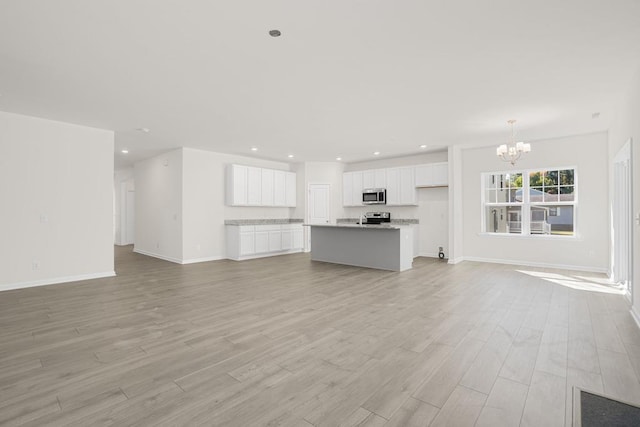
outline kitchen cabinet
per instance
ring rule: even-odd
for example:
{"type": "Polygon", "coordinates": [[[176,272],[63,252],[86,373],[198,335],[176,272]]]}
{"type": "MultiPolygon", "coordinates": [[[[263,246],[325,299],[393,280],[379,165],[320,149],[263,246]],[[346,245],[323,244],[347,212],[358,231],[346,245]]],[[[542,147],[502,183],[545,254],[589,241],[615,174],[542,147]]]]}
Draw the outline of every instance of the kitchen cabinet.
{"type": "Polygon", "coordinates": [[[283,206],[287,205],[287,201],[286,194],[287,196],[286,187],[286,178],[285,171],[274,170],[274,197],[273,206],[283,206]]]}
{"type": "Polygon", "coordinates": [[[253,205],[258,206],[262,205],[262,173],[261,168],[253,167],[247,167],[248,172],[247,175],[247,205],[253,205]]]}
{"type": "Polygon", "coordinates": [[[400,168],[400,179],[399,186],[400,200],[399,205],[417,205],[417,193],[415,185],[415,176],[414,178],[415,169],[412,167],[408,168],[400,168]]]}
{"type": "Polygon", "coordinates": [[[274,206],[274,170],[268,169],[261,169],[261,206],[274,206]]]}
{"type": "Polygon", "coordinates": [[[343,206],[353,206],[353,174],[349,172],[343,174],[343,206]]]}
{"type": "Polygon", "coordinates": [[[440,163],[434,163],[417,166],[415,172],[416,173],[415,182],[416,187],[431,187],[448,186],[448,162],[442,162],[440,163]]]}
{"type": "Polygon", "coordinates": [[[415,184],[414,171],[414,167],[403,167],[401,168],[395,168],[387,169],[386,173],[387,183],[387,205],[417,205],[417,197],[415,184]]]}
{"type": "Polygon", "coordinates": [[[269,252],[269,231],[261,230],[258,228],[255,232],[255,253],[257,254],[269,252]]]}
{"type": "Polygon", "coordinates": [[[226,236],[227,258],[235,260],[240,260],[298,252],[303,251],[303,228],[301,223],[295,223],[293,224],[275,224],[243,226],[231,225],[226,225],[226,236]]]}
{"type": "Polygon", "coordinates": [[[386,188],[386,169],[377,169],[373,170],[366,170],[362,172],[363,176],[363,189],[374,188],[386,188]]]}
{"type": "Polygon", "coordinates": [[[227,167],[226,180],[226,204],[230,206],[261,206],[296,207],[296,174],[292,172],[232,164],[227,167]]]}
{"type": "Polygon", "coordinates": [[[343,174],[343,206],[362,206],[362,192],[364,187],[363,172],[357,171],[359,172],[347,172],[343,174]]]}
{"type": "Polygon", "coordinates": [[[232,165],[228,168],[227,179],[227,191],[226,193],[228,205],[247,205],[248,179],[248,166],[232,165]]]}
{"type": "Polygon", "coordinates": [[[363,172],[357,171],[356,172],[352,172],[353,176],[353,202],[354,206],[358,206],[362,205],[362,192],[364,187],[363,184],[363,172]]]}
{"type": "Polygon", "coordinates": [[[291,224],[289,225],[282,225],[281,236],[281,249],[284,251],[295,249],[299,250],[303,248],[303,230],[301,225],[295,224],[291,224]]]}
{"type": "Polygon", "coordinates": [[[240,242],[240,248],[239,252],[241,256],[249,255],[255,253],[255,231],[253,226],[250,227],[239,227],[241,230],[239,234],[240,242]],[[244,232],[242,229],[244,228],[244,232]],[[249,228],[250,230],[246,229],[249,228]]]}
{"type": "Polygon", "coordinates": [[[297,191],[296,182],[296,173],[292,172],[285,172],[285,206],[290,207],[296,207],[296,195],[297,191]]]}

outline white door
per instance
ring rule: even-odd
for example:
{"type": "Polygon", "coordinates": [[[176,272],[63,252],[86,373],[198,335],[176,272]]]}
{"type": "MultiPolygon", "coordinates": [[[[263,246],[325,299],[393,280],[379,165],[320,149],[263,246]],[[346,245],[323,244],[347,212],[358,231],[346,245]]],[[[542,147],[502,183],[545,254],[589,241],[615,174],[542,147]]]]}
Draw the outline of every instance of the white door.
{"type": "Polygon", "coordinates": [[[326,224],[330,222],[330,216],[329,212],[330,202],[330,184],[309,184],[309,218],[308,222],[311,224],[326,224]]]}
{"type": "MultiPolygon", "coordinates": [[[[328,224],[330,221],[330,184],[309,184],[308,191],[309,198],[308,201],[308,224],[328,224]]],[[[306,245],[305,250],[310,251],[310,231],[306,226],[306,245]]]]}
{"type": "Polygon", "coordinates": [[[633,291],[632,280],[633,246],[632,242],[633,218],[632,196],[633,192],[632,184],[631,141],[629,140],[620,150],[614,159],[613,172],[614,177],[613,224],[614,253],[613,258],[613,280],[625,286],[630,295],[633,291]]]}
{"type": "Polygon", "coordinates": [[[131,191],[127,191],[126,198],[126,208],[125,231],[125,244],[135,244],[135,191],[131,191]]]}

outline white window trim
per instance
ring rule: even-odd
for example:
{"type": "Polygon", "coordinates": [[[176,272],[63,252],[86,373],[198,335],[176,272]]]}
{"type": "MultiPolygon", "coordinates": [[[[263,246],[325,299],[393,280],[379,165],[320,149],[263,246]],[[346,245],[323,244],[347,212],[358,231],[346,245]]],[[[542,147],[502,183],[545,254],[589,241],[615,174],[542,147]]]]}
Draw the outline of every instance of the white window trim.
{"type": "Polygon", "coordinates": [[[578,190],[579,186],[578,181],[578,170],[577,166],[554,166],[550,167],[522,169],[482,172],[480,177],[481,197],[481,207],[480,228],[481,232],[477,235],[484,236],[499,237],[521,239],[577,240],[581,240],[578,231],[578,215],[579,205],[578,190]],[[533,172],[553,170],[564,170],[571,169],[574,171],[574,201],[570,202],[530,202],[529,186],[529,174],[533,172]],[[535,235],[530,233],[530,213],[531,206],[573,206],[573,235],[569,236],[553,235],[535,235]],[[485,203],[486,192],[485,183],[485,177],[489,175],[510,174],[523,173],[523,202],[508,203],[510,202],[485,203]],[[503,233],[486,231],[486,207],[494,207],[500,207],[508,206],[521,208],[522,224],[522,228],[521,233],[503,233]]]}

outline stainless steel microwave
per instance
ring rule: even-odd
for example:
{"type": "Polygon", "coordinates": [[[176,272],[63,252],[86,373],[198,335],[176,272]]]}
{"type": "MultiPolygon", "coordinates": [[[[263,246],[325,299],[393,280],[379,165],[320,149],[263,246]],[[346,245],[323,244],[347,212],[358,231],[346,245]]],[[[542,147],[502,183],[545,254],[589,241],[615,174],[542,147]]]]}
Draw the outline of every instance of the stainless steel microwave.
{"type": "Polygon", "coordinates": [[[386,204],[386,189],[374,188],[376,189],[364,189],[362,196],[362,203],[366,205],[377,204],[386,204]]]}

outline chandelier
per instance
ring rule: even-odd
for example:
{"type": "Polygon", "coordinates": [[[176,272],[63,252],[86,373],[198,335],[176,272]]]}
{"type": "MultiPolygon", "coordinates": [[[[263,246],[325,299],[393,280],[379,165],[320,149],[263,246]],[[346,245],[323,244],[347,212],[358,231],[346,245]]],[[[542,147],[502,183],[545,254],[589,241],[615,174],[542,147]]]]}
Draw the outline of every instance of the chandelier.
{"type": "Polygon", "coordinates": [[[515,162],[520,158],[523,153],[527,153],[531,151],[531,147],[529,143],[519,142],[515,142],[514,129],[514,123],[517,121],[512,119],[507,121],[511,126],[511,137],[508,144],[503,144],[496,148],[496,155],[504,161],[511,163],[511,165],[515,165],[515,162]]]}

